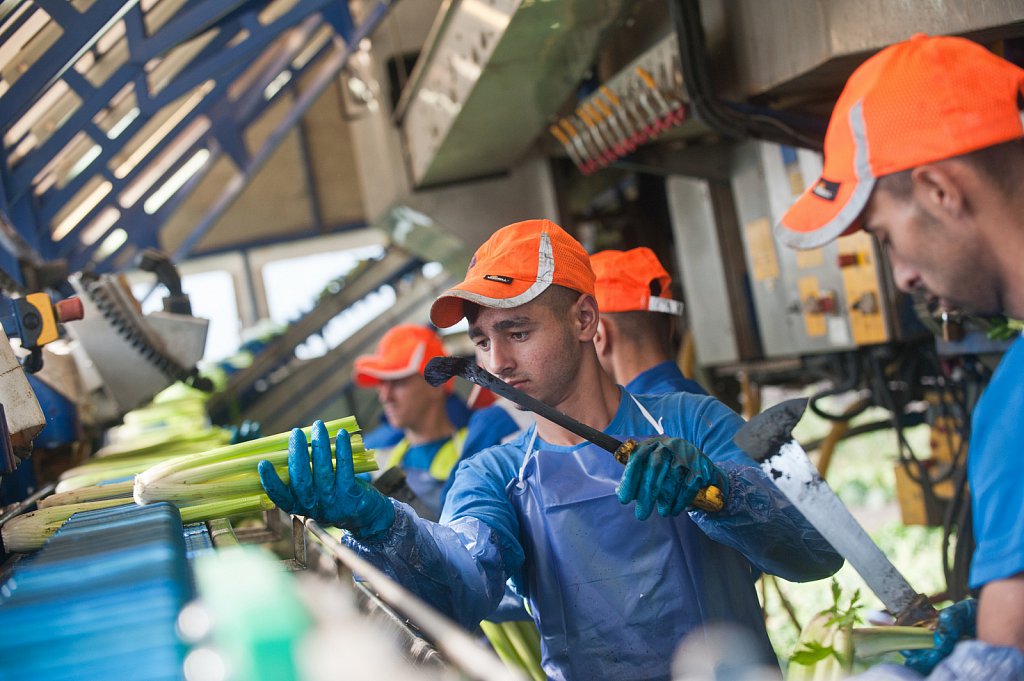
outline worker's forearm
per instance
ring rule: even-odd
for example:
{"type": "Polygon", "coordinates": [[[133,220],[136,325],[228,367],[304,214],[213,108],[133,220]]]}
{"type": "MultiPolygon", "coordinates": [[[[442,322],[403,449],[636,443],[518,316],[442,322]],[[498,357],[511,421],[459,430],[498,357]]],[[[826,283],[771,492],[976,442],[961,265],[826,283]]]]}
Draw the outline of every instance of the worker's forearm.
{"type": "Polygon", "coordinates": [[[977,626],[977,638],[993,645],[1014,647],[1024,651],[1024,574],[1019,574],[1011,578],[992,581],[982,587],[978,603],[977,626]]]}
{"type": "Polygon", "coordinates": [[[694,511],[691,515],[705,533],[714,540],[740,551],[761,571],[779,576],[791,581],[809,581],[824,578],[836,572],[843,565],[843,560],[827,542],[790,503],[758,468],[727,463],[720,466],[729,475],[729,495],[725,509],[719,512],[694,511]]]}
{"type": "Polygon", "coordinates": [[[419,518],[405,503],[393,502],[395,506],[395,522],[386,535],[377,541],[360,541],[347,534],[344,542],[391,577],[431,605],[468,628],[474,627],[497,606],[502,596],[506,579],[497,542],[492,540],[492,532],[487,525],[473,518],[463,517],[446,526],[419,518]]]}

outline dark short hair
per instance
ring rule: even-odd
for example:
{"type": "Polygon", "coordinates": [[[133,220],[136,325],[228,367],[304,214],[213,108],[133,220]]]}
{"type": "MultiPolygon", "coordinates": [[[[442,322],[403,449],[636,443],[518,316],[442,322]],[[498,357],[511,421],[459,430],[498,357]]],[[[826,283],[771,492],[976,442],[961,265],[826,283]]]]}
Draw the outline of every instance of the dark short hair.
{"type": "Polygon", "coordinates": [[[627,340],[639,345],[655,342],[659,344],[663,350],[670,353],[674,352],[674,334],[676,330],[671,315],[658,312],[640,311],[628,311],[626,312],[603,313],[602,318],[613,322],[618,330],[627,340]]]}
{"type": "MultiPolygon", "coordinates": [[[[990,179],[994,185],[1004,196],[1008,197],[1021,190],[1024,183],[1024,138],[1017,139],[991,146],[951,158],[970,165],[990,179]]],[[[876,186],[896,198],[905,201],[910,199],[913,191],[912,168],[880,177],[876,186]]]]}
{"type": "Polygon", "coordinates": [[[556,316],[562,316],[568,313],[570,309],[579,299],[583,295],[580,292],[557,284],[551,284],[538,298],[542,303],[554,312],[556,316]]]}

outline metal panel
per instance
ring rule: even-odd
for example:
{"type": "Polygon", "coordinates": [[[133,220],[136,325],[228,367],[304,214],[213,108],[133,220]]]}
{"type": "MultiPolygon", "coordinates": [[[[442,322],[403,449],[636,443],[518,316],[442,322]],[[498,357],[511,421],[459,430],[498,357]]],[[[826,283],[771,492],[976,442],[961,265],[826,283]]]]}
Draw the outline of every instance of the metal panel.
{"type": "Polygon", "coordinates": [[[420,185],[436,184],[504,171],[524,154],[579,83],[592,61],[603,31],[613,23],[624,5],[624,0],[568,0],[564,2],[522,2],[518,0],[465,0],[454,3],[441,17],[433,40],[425,47],[426,58],[416,65],[412,83],[398,105],[415,184],[420,185]]]}
{"type": "Polygon", "coordinates": [[[891,306],[884,292],[880,258],[873,240],[863,234],[844,237],[820,249],[796,251],[777,242],[772,232],[773,226],[792,202],[821,171],[821,161],[817,154],[763,142],[749,142],[737,146],[733,152],[734,170],[732,183],[751,280],[751,288],[764,351],[766,357],[785,357],[801,354],[836,351],[887,341],[891,336],[891,306]]]}
{"type": "Polygon", "coordinates": [[[709,34],[718,33],[722,41],[716,62],[735,64],[735,71],[726,90],[729,95],[743,98],[767,92],[777,94],[814,93],[821,96],[838,90],[845,78],[866,54],[918,32],[933,34],[959,34],[984,40],[1024,35],[1024,4],[1017,0],[931,0],[927,2],[894,2],[890,0],[821,0],[798,2],[787,0],[735,0],[720,4],[725,22],[720,26],[707,26],[709,34]]]}
{"type": "Polygon", "coordinates": [[[722,250],[719,242],[709,181],[674,176],[667,179],[666,187],[672,226],[686,298],[686,309],[689,327],[693,335],[698,359],[700,365],[714,365],[739,361],[740,355],[735,324],[732,316],[722,250]]]}

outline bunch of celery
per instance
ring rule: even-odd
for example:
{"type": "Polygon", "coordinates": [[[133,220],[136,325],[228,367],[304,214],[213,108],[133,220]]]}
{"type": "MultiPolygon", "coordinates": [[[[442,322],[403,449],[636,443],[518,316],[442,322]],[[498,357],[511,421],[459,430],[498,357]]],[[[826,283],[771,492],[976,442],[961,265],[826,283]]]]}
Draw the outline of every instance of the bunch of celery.
{"type": "MultiPolygon", "coordinates": [[[[257,473],[257,463],[264,459],[271,461],[284,481],[288,480],[287,466],[289,433],[283,433],[200,453],[176,457],[153,466],[135,476],[134,499],[139,504],[168,501],[180,506],[215,499],[231,499],[263,493],[257,473]]],[[[338,432],[344,429],[353,434],[351,440],[354,471],[358,473],[375,470],[377,466],[373,454],[365,449],[354,416],[325,423],[333,444],[338,432]]],[[[308,427],[302,430],[309,437],[310,431],[308,427]]]]}
{"type": "Polygon", "coordinates": [[[137,437],[134,441],[109,445],[97,451],[94,457],[85,463],[66,470],[61,475],[56,490],[60,492],[70,491],[108,481],[114,481],[130,477],[174,456],[206,451],[227,444],[231,436],[227,430],[219,428],[207,428],[184,433],[159,432],[137,437]]]}
{"type": "MultiPolygon", "coordinates": [[[[35,550],[73,514],[80,511],[131,503],[145,504],[165,501],[172,503],[179,509],[183,522],[187,523],[256,512],[273,507],[258,480],[257,465],[260,460],[270,459],[284,480],[288,480],[287,465],[289,432],[231,445],[219,446],[206,451],[171,454],[154,452],[125,458],[132,461],[145,460],[148,466],[136,475],[134,480],[80,486],[64,490],[40,502],[38,511],[13,518],[3,527],[2,537],[6,550],[20,552],[35,550]]],[[[354,468],[357,473],[375,470],[377,465],[371,451],[364,450],[361,436],[354,434],[351,438],[354,468]]],[[[332,441],[341,429],[354,433],[358,428],[355,417],[348,417],[325,424],[332,441]]],[[[97,479],[109,480],[111,469],[97,479]]],[[[111,462],[117,462],[120,456],[111,456],[111,462]]],[[[310,427],[303,432],[309,437],[310,427]]]]}

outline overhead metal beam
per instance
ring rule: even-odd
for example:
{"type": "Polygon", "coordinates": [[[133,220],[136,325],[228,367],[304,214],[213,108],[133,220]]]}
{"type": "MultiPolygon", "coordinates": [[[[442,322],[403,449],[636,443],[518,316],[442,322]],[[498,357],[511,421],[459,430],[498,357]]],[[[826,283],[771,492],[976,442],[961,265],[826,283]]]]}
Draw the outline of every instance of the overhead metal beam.
{"type": "MultiPolygon", "coordinates": [[[[264,88],[291,62],[304,45],[306,39],[323,23],[309,17],[307,24],[288,48],[279,48],[280,53],[254,82],[252,90],[256,92],[256,97],[245,96],[237,102],[226,102],[227,92],[234,82],[250,65],[244,62],[236,63],[228,73],[222,73],[213,89],[189,114],[180,121],[138,162],[133,170],[123,178],[113,180],[114,189],[78,223],[78,227],[56,247],[61,257],[73,257],[77,263],[82,252],[87,251],[91,254],[106,235],[116,227],[112,226],[91,246],[84,246],[73,239],[73,234],[85,226],[106,207],[115,204],[121,190],[131,185],[140,174],[200,116],[211,118],[211,130],[200,138],[182,155],[182,159],[189,157],[198,148],[211,145],[215,139],[218,153],[238,146],[238,131],[245,128],[271,103],[262,96],[264,88]]],[[[132,225],[134,231],[143,232],[143,226],[152,224],[151,218],[142,210],[143,196],[131,209],[121,209],[123,222],[132,225]]],[[[177,167],[172,167],[163,173],[146,194],[153,192],[177,167]]],[[[67,191],[65,196],[54,196],[52,205],[59,206],[73,194],[67,191]]],[[[41,204],[48,205],[48,214],[52,214],[49,194],[41,197],[41,204]]],[[[113,147],[100,153],[107,160],[117,152],[113,147]]]]}
{"type": "Polygon", "coordinates": [[[253,157],[243,170],[245,182],[233,183],[223,191],[217,201],[173,254],[172,259],[177,262],[185,258],[240,195],[245,185],[266,162],[278,146],[306,112],[338,75],[352,53],[363,38],[370,36],[387,14],[394,0],[381,0],[353,33],[351,41],[328,57],[318,71],[313,82],[299,98],[285,119],[278,125],[259,151],[253,157]]]}
{"type": "Polygon", "coordinates": [[[48,13],[63,29],[62,35],[11,87],[0,99],[0,129],[6,130],[32,106],[78,59],[83,53],[92,47],[108,28],[122,18],[126,12],[136,5],[139,0],[96,0],[85,12],[79,12],[69,3],[64,0],[35,0],[35,4],[48,13]]]}
{"type": "MultiPolygon", "coordinates": [[[[304,67],[303,72],[318,63],[311,83],[284,120],[223,191],[221,196],[208,213],[177,251],[183,253],[190,251],[231,203],[239,196],[252,177],[264,164],[309,108],[337,75],[360,40],[372,34],[393,4],[393,0],[381,1],[351,36],[352,42],[342,46],[328,44],[322,51],[326,53],[323,57],[310,59],[304,67]]],[[[139,202],[131,210],[123,213],[121,222],[132,225],[132,240],[99,261],[90,263],[100,271],[110,267],[120,250],[139,243],[155,243],[159,228],[200,182],[201,177],[193,177],[153,216],[145,215],[139,202]]],[[[75,247],[68,255],[71,267],[79,269],[90,262],[106,234],[87,247],[75,247]]],[[[206,141],[210,156],[202,173],[207,172],[225,151],[212,130],[206,141]]],[[[250,88],[249,102],[260,111],[270,104],[262,96],[263,86],[250,88]]],[[[265,77],[273,78],[286,66],[286,62],[279,68],[266,70],[265,77]]],[[[240,102],[236,102],[226,109],[237,111],[240,102]]],[[[293,75],[293,79],[298,79],[302,72],[293,75]]],[[[224,109],[218,108],[217,113],[225,113],[224,109]]],[[[197,142],[192,149],[202,146],[197,142]]],[[[182,156],[191,156],[192,150],[182,156]]],[[[207,99],[214,98],[214,92],[207,99]]]]}

